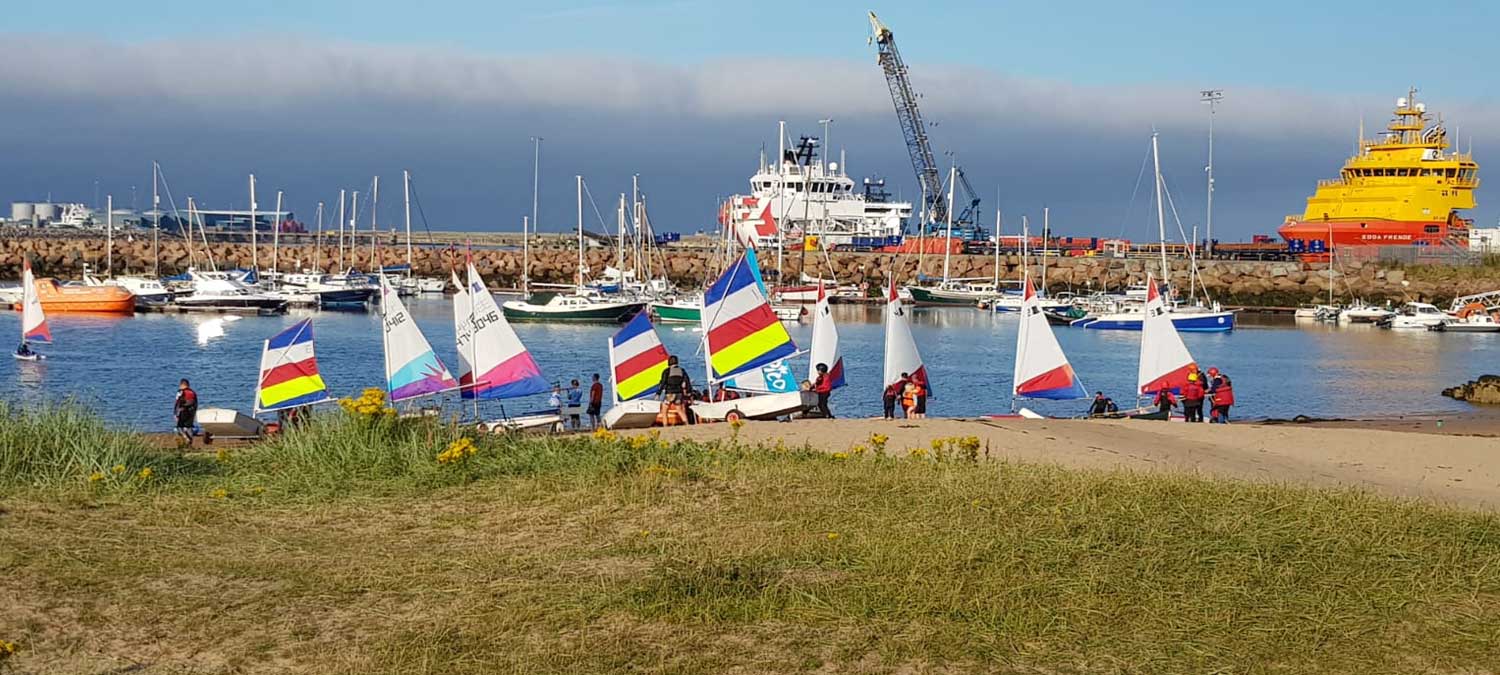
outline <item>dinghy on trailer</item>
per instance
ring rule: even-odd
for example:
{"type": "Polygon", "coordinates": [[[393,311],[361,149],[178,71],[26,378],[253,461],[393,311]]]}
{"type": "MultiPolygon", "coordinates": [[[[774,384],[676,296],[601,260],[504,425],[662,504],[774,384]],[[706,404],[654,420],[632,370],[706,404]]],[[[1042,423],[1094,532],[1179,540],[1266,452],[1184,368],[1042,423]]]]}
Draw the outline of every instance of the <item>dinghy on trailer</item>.
{"type": "Polygon", "coordinates": [[[479,426],[487,431],[558,430],[563,423],[559,411],[552,410],[518,415],[504,415],[492,421],[479,420],[478,407],[479,401],[511,399],[545,393],[551,389],[539,367],[504,316],[474,265],[469,261],[466,266],[467,283],[460,284],[456,272],[451,280],[458,291],[453,300],[456,342],[459,358],[461,398],[472,403],[479,426]]]}
{"type": "MultiPolygon", "coordinates": [[[[710,384],[727,385],[727,381],[743,373],[748,373],[795,355],[798,349],[768,301],[768,292],[760,276],[758,259],[752,247],[726,269],[706,292],[702,321],[706,363],[710,384]]],[[[747,391],[751,395],[732,400],[694,403],[691,408],[700,420],[773,419],[802,411],[811,404],[809,392],[795,391],[763,393],[747,391]]]]}
{"type": "Polygon", "coordinates": [[[612,336],[608,339],[611,379],[615,404],[603,415],[603,423],[607,429],[629,429],[650,427],[657,421],[662,405],[654,396],[659,392],[662,373],[667,367],[669,356],[652,325],[647,312],[643,310],[612,336]]]}
{"type": "MultiPolygon", "coordinates": [[[[1082,385],[1053,333],[1042,305],[1028,275],[1024,281],[1024,292],[1017,335],[1012,391],[1014,408],[1017,399],[1073,400],[1087,398],[1087,391],[1082,385]]],[[[1023,408],[1020,413],[1024,417],[1042,417],[1037,413],[1023,408]]]]}
{"type": "Polygon", "coordinates": [[[22,314],[21,327],[21,344],[13,355],[16,360],[33,362],[43,360],[46,356],[31,350],[29,344],[52,344],[53,338],[36,287],[36,281],[32,271],[29,259],[23,256],[22,292],[21,305],[22,314]]]}

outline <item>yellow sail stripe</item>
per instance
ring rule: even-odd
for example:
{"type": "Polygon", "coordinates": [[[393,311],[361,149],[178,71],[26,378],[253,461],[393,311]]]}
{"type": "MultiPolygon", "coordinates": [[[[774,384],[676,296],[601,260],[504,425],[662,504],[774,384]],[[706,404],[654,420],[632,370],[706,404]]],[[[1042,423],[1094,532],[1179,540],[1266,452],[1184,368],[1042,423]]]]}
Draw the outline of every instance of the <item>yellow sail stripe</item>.
{"type": "Polygon", "coordinates": [[[290,380],[262,389],[261,394],[261,407],[269,407],[285,401],[326,389],[325,385],[320,375],[315,374],[290,380]]]}
{"type": "Polygon", "coordinates": [[[711,355],[712,366],[717,373],[726,373],[771,351],[787,341],[787,331],[777,321],[711,355]]]}
{"type": "Polygon", "coordinates": [[[659,383],[663,372],[668,366],[665,360],[658,364],[651,366],[640,372],[618,383],[617,388],[618,396],[623,400],[628,400],[651,388],[659,383]]]}

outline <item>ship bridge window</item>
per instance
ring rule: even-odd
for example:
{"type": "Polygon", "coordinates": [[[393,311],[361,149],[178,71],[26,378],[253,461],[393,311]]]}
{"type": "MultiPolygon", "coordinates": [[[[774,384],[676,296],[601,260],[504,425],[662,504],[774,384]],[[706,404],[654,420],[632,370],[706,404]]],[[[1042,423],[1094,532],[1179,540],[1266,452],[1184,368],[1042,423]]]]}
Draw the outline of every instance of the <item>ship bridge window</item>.
{"type": "Polygon", "coordinates": [[[1428,234],[1435,234],[1439,233],[1440,229],[1439,225],[1425,225],[1424,228],[1424,232],[1428,234]]]}
{"type": "Polygon", "coordinates": [[[1448,168],[1446,171],[1446,177],[1450,179],[1456,177],[1456,169],[1448,168]]]}

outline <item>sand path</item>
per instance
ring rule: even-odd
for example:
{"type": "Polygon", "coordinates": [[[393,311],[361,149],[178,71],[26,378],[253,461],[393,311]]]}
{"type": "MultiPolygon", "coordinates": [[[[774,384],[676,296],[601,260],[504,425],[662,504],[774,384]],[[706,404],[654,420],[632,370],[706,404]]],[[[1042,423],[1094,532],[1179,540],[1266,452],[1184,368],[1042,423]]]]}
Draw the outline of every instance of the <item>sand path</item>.
{"type": "MultiPolygon", "coordinates": [[[[1241,424],[1227,426],[1135,421],[926,419],[922,420],[839,419],[748,423],[739,431],[742,441],[807,445],[832,452],[843,451],[877,433],[889,436],[888,451],[904,454],[908,448],[928,446],[933,438],[973,435],[988,445],[990,457],[1084,468],[1174,472],[1270,482],[1363,488],[1390,495],[1487,510],[1500,510],[1500,441],[1495,438],[1369,429],[1241,424]]],[[[726,438],[732,431],[726,424],[663,429],[666,438],[726,438]]]]}

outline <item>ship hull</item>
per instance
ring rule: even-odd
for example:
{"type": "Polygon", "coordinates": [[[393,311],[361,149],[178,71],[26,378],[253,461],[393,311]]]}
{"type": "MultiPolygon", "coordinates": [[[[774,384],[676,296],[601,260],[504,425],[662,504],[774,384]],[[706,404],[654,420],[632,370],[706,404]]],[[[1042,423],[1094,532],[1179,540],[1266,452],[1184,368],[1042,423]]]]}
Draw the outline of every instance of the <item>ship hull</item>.
{"type": "Polygon", "coordinates": [[[921,305],[958,305],[973,306],[986,296],[982,294],[922,287],[918,286],[906,286],[912,297],[914,303],[921,305]]]}
{"type": "Polygon", "coordinates": [[[1299,240],[1303,242],[1321,241],[1328,248],[1332,235],[1331,247],[1354,246],[1390,246],[1435,245],[1460,237],[1460,228],[1450,227],[1446,221],[1405,221],[1378,219],[1362,219],[1358,221],[1294,221],[1286,223],[1277,232],[1285,241],[1299,240]]]}
{"type": "Polygon", "coordinates": [[[651,308],[659,321],[666,323],[701,323],[702,306],[694,306],[676,305],[668,303],[652,303],[651,308]]]}

